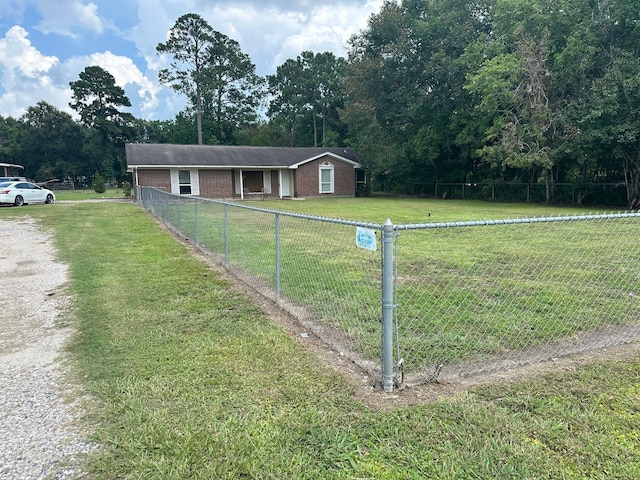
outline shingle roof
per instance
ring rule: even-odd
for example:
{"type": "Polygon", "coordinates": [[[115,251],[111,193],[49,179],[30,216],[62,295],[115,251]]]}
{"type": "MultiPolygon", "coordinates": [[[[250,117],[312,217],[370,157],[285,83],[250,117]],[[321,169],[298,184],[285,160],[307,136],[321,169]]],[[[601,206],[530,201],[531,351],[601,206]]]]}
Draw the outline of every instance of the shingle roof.
{"type": "Polygon", "coordinates": [[[356,153],[352,150],[347,148],[321,148],[267,147],[204,145],[144,144],[126,144],[126,151],[127,163],[129,168],[152,167],[198,167],[221,168],[227,167],[246,168],[292,168],[329,153],[336,158],[358,166],[356,153]]]}

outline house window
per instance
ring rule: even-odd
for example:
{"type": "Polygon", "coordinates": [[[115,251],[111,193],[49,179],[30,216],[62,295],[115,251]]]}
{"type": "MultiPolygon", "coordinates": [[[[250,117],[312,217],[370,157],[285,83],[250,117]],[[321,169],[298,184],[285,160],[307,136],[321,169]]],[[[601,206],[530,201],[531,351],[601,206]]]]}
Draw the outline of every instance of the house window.
{"type": "Polygon", "coordinates": [[[258,193],[264,191],[264,175],[262,171],[243,171],[243,185],[246,192],[258,193]]]}
{"type": "Polygon", "coordinates": [[[367,177],[366,173],[364,169],[356,169],[355,174],[356,172],[356,196],[361,196],[366,194],[367,188],[367,177]]]}
{"type": "Polygon", "coordinates": [[[180,195],[191,195],[192,191],[191,180],[191,174],[189,170],[178,170],[179,191],[180,195]]]}
{"type": "Polygon", "coordinates": [[[334,193],[334,166],[326,162],[320,166],[319,173],[319,190],[321,194],[329,194],[334,193]]]}

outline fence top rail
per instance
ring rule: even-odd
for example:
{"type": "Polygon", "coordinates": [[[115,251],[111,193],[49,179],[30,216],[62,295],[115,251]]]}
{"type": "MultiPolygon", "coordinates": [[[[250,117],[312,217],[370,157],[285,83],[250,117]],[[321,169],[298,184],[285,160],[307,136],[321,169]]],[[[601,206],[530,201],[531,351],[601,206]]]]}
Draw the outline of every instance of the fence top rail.
{"type": "MultiPolygon", "coordinates": [[[[564,222],[629,218],[640,218],[640,211],[624,211],[626,212],[595,214],[580,214],[546,217],[528,217],[508,219],[444,222],[421,223],[411,224],[393,224],[392,229],[397,231],[410,230],[486,226],[497,225],[543,223],[564,222]]],[[[326,217],[259,207],[224,200],[199,197],[187,197],[171,193],[152,187],[141,187],[148,189],[155,190],[165,195],[196,201],[200,201],[271,214],[316,221],[381,230],[385,227],[381,224],[326,217]]]]}
{"type": "Polygon", "coordinates": [[[141,187],[156,190],[163,194],[170,196],[196,201],[201,201],[209,203],[214,203],[248,210],[301,219],[352,226],[381,230],[384,227],[380,224],[342,219],[320,216],[316,216],[307,214],[257,207],[224,200],[199,197],[187,197],[171,193],[152,187],[141,187]]]}
{"type": "Polygon", "coordinates": [[[447,222],[439,222],[412,224],[394,225],[394,230],[411,230],[441,228],[470,227],[481,226],[519,224],[565,222],[608,219],[631,218],[636,218],[640,217],[640,212],[618,212],[620,213],[572,215],[547,217],[518,218],[510,219],[447,222]]]}

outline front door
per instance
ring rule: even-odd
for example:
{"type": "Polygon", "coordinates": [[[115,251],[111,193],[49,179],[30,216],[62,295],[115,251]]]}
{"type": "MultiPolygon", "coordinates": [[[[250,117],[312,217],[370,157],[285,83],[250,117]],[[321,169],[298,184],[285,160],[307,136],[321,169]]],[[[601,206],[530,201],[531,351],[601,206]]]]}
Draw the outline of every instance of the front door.
{"type": "Polygon", "coordinates": [[[280,191],[282,197],[288,197],[292,196],[292,181],[291,172],[287,170],[283,170],[285,171],[281,171],[281,186],[280,184],[281,193],[280,191]]]}

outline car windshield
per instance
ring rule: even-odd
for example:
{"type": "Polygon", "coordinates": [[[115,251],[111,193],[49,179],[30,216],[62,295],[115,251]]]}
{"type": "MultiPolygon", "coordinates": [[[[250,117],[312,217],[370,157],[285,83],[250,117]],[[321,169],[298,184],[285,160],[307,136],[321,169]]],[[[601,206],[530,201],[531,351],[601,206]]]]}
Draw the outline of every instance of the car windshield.
{"type": "Polygon", "coordinates": [[[9,187],[11,182],[3,182],[5,183],[0,183],[0,188],[9,187]]]}

